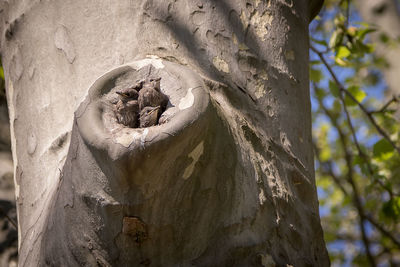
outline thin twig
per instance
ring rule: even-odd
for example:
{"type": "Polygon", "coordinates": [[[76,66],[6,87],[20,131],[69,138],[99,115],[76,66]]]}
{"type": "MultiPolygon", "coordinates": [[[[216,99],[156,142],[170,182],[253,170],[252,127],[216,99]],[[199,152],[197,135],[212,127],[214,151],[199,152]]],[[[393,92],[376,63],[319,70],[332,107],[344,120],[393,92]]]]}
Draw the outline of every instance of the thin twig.
{"type": "Polygon", "coordinates": [[[345,159],[348,171],[347,172],[347,180],[351,186],[353,191],[352,199],[355,206],[358,212],[359,221],[359,225],[361,232],[361,237],[366,251],[367,257],[372,267],[377,265],[371,251],[370,246],[370,242],[366,233],[364,222],[365,222],[365,214],[359,193],[353,177],[353,173],[352,154],[348,150],[347,140],[346,135],[342,132],[338,126],[336,121],[333,116],[331,116],[327,109],[324,106],[321,100],[318,100],[322,105],[320,105],[325,111],[333,124],[338,129],[339,137],[345,155],[345,159]]]}
{"type": "Polygon", "coordinates": [[[370,114],[381,113],[383,113],[387,111],[387,109],[392,103],[397,102],[398,102],[398,100],[397,96],[393,95],[391,99],[378,110],[373,111],[369,111],[370,114]]]}
{"type": "Polygon", "coordinates": [[[369,238],[368,237],[365,228],[365,222],[366,218],[365,216],[365,212],[363,208],[360,195],[358,191],[358,189],[354,180],[352,172],[351,163],[347,162],[349,171],[348,174],[348,180],[353,190],[353,200],[359,215],[359,226],[361,231],[361,235],[365,248],[367,256],[367,257],[371,265],[372,266],[376,266],[375,258],[374,257],[371,251],[369,238]]]}
{"type": "MultiPolygon", "coordinates": [[[[343,147],[346,154],[350,154],[345,156],[346,159],[351,157],[350,151],[346,151],[347,145],[346,136],[341,129],[338,124],[335,118],[332,114],[324,105],[322,101],[318,99],[320,106],[324,112],[330,120],[332,124],[337,130],[343,147]]],[[[387,230],[372,217],[371,215],[365,214],[365,218],[380,232],[391,240],[395,244],[400,248],[400,241],[395,237],[387,230]]],[[[341,183],[341,179],[335,175],[332,169],[332,162],[326,162],[328,166],[328,170],[323,170],[325,174],[330,175],[341,190],[345,196],[351,196],[341,183]]],[[[319,156],[319,150],[314,143],[314,148],[316,152],[317,157],[321,163],[319,156]]],[[[389,194],[392,192],[388,189],[389,194]]]]}
{"type": "Polygon", "coordinates": [[[17,224],[15,223],[13,219],[11,219],[8,215],[3,209],[4,208],[0,207],[0,211],[6,218],[14,227],[17,231],[18,229],[17,224]]]}
{"type": "Polygon", "coordinates": [[[345,28],[347,29],[349,25],[350,15],[350,4],[349,2],[351,1],[347,0],[346,0],[347,4],[346,2],[346,15],[345,28]]]}
{"type": "MultiPolygon", "coordinates": [[[[368,170],[371,176],[373,177],[374,173],[372,167],[368,158],[366,154],[362,151],[355,134],[354,128],[353,127],[349,116],[347,116],[354,139],[355,139],[356,146],[359,154],[365,162],[367,165],[368,170]]],[[[328,110],[320,99],[318,99],[319,105],[328,117],[335,128],[338,132],[342,140],[343,139],[344,139],[345,134],[343,132],[341,128],[338,124],[336,120],[329,110],[328,110]]],[[[393,193],[390,188],[385,185],[378,179],[374,179],[374,181],[377,181],[380,186],[388,192],[391,198],[393,198],[393,193]]],[[[347,109],[345,109],[346,113],[346,115],[348,115],[347,109]]],[[[315,84],[313,88],[316,88],[315,84]]],[[[346,151],[346,153],[351,153],[347,151],[346,151]]],[[[334,175],[332,177],[335,179],[334,175]]]]}
{"type": "Polygon", "coordinates": [[[321,168],[320,170],[322,174],[328,175],[332,177],[334,179],[333,180],[343,193],[344,195],[348,195],[348,193],[346,189],[344,187],[341,182],[341,178],[336,175],[333,170],[331,161],[321,162],[320,153],[319,149],[316,144],[314,140],[313,142],[313,146],[315,151],[315,154],[321,166],[321,168]]]}
{"type": "Polygon", "coordinates": [[[342,87],[342,92],[343,90],[346,94],[348,96],[357,104],[364,113],[365,114],[366,114],[370,121],[374,126],[380,135],[387,140],[396,151],[400,154],[400,148],[396,146],[389,136],[377,123],[374,118],[359,101],[355,99],[355,97],[347,90],[343,88],[342,87]]]}
{"type": "Polygon", "coordinates": [[[400,241],[395,237],[387,230],[380,224],[370,215],[368,214],[366,214],[366,219],[376,228],[383,234],[389,238],[396,246],[400,248],[400,241]]]}
{"type": "MultiPolygon", "coordinates": [[[[340,92],[339,97],[342,103],[344,111],[345,112],[349,127],[352,134],[353,139],[359,155],[363,160],[366,164],[369,173],[370,173],[372,179],[374,175],[374,172],[370,163],[369,157],[363,152],[357,138],[355,130],[352,122],[351,117],[347,108],[343,95],[340,92]]],[[[393,198],[393,193],[390,188],[385,185],[378,179],[373,179],[373,180],[378,182],[378,184],[388,192],[391,198],[393,198]]]]}
{"type": "Polygon", "coordinates": [[[336,75],[333,71],[331,67],[326,60],[321,52],[319,51],[311,45],[310,46],[311,50],[315,52],[319,57],[327,69],[331,76],[334,81],[341,91],[345,93],[352,101],[358,105],[363,112],[368,118],[380,135],[389,142],[394,149],[400,154],[400,148],[396,146],[385,131],[379,126],[370,112],[347,90],[344,87],[338,79],[336,75]]]}
{"type": "MultiPolygon", "coordinates": [[[[385,229],[380,225],[370,216],[367,217],[364,211],[358,189],[353,178],[353,173],[351,155],[347,151],[347,147],[345,139],[341,137],[342,141],[343,148],[345,152],[345,157],[348,169],[348,180],[353,190],[353,200],[357,210],[359,214],[359,224],[361,231],[362,238],[366,251],[367,256],[369,261],[372,266],[376,266],[375,260],[370,250],[370,243],[366,233],[364,224],[366,220],[370,221],[381,233],[389,237],[394,243],[398,242],[396,238],[390,234],[390,232],[385,229]]],[[[351,99],[357,104],[377,130],[382,136],[390,142],[390,143],[397,151],[400,155],[400,149],[393,143],[389,137],[377,123],[370,113],[366,109],[362,104],[358,102],[350,92],[348,92],[340,82],[330,66],[325,59],[322,53],[310,45],[310,48],[317,54],[339,88],[341,92],[340,96],[344,107],[347,119],[349,123],[350,128],[357,147],[362,156],[364,155],[358,143],[352,123],[343,98],[342,91],[351,99]]]]}

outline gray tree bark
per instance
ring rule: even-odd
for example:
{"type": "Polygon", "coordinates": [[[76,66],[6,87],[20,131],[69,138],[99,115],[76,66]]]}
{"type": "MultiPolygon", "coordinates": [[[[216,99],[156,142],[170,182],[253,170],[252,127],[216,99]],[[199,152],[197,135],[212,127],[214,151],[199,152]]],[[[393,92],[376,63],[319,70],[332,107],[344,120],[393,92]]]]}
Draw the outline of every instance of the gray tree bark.
{"type": "Polygon", "coordinates": [[[1,50],[7,79],[6,88],[9,107],[19,227],[19,266],[287,266],[325,266],[329,264],[320,224],[313,163],[308,68],[308,24],[321,1],[214,1],[210,0],[138,1],[123,0],[116,3],[109,1],[3,1],[1,8],[1,50]],[[131,129],[118,124],[113,113],[114,91],[150,75],[161,77],[161,90],[169,96],[170,104],[165,114],[166,123],[148,128],[131,129]]]}

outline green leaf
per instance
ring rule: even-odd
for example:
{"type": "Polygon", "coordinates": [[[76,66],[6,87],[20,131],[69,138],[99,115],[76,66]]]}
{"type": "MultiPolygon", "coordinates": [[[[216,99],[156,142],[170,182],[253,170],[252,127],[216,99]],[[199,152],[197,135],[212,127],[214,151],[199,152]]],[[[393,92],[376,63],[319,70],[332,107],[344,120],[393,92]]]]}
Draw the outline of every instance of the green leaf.
{"type": "Polygon", "coordinates": [[[375,143],[373,147],[373,154],[375,159],[379,161],[383,161],[388,159],[393,155],[394,149],[393,147],[388,140],[384,139],[381,139],[381,140],[375,143]]]}
{"type": "Polygon", "coordinates": [[[351,65],[349,61],[345,60],[344,60],[340,58],[335,57],[335,63],[339,65],[340,66],[345,67],[349,67],[351,65]]]}
{"type": "Polygon", "coordinates": [[[4,79],[4,71],[1,65],[0,68],[0,77],[3,81],[4,79]]]}
{"type": "Polygon", "coordinates": [[[361,166],[365,161],[363,158],[358,155],[354,156],[353,160],[353,164],[355,165],[359,165],[361,166]]]}
{"type": "Polygon", "coordinates": [[[325,162],[332,158],[330,147],[328,146],[326,146],[322,148],[320,152],[320,158],[321,162],[325,162]]]}
{"type": "MultiPolygon", "coordinates": [[[[367,94],[357,86],[350,86],[347,90],[360,104],[366,96],[367,94]]],[[[346,94],[345,100],[345,104],[348,106],[354,106],[358,104],[352,99],[352,98],[347,95],[346,94]]]]}
{"type": "Polygon", "coordinates": [[[325,190],[329,189],[333,187],[332,183],[332,179],[328,176],[320,176],[317,180],[317,186],[325,190]]]}
{"type": "Polygon", "coordinates": [[[360,21],[362,22],[358,22],[354,23],[357,24],[366,28],[369,28],[370,26],[370,24],[364,21],[360,21]]]}
{"type": "Polygon", "coordinates": [[[396,220],[400,217],[400,197],[394,197],[382,205],[382,211],[385,216],[393,219],[396,220]]]}
{"type": "Polygon", "coordinates": [[[353,51],[356,53],[361,55],[362,56],[366,53],[372,53],[374,50],[374,45],[370,44],[365,44],[358,40],[354,42],[354,47],[353,51]]]}
{"type": "Polygon", "coordinates": [[[333,103],[332,110],[335,114],[339,114],[341,112],[342,106],[342,105],[339,99],[335,99],[335,101],[333,103]]]}
{"type": "Polygon", "coordinates": [[[359,29],[357,32],[356,36],[362,41],[368,33],[374,32],[377,30],[373,28],[362,28],[364,29],[359,29]]]}
{"type": "Polygon", "coordinates": [[[318,99],[322,99],[327,95],[325,91],[323,89],[317,88],[316,88],[315,92],[318,99]]]}
{"type": "Polygon", "coordinates": [[[339,27],[343,26],[345,21],[345,17],[341,14],[340,14],[334,18],[334,24],[339,27]]]}
{"type": "Polygon", "coordinates": [[[340,59],[348,57],[351,53],[349,49],[348,48],[344,46],[340,46],[337,51],[336,58],[339,58],[340,59]]]}
{"type": "Polygon", "coordinates": [[[338,30],[334,31],[331,37],[329,42],[329,46],[330,48],[334,48],[341,44],[342,42],[344,33],[342,29],[339,28],[338,30]]]}
{"type": "Polygon", "coordinates": [[[359,88],[359,86],[350,86],[348,89],[348,90],[353,96],[357,101],[361,103],[366,96],[367,95],[364,91],[359,88]]]}
{"type": "Polygon", "coordinates": [[[323,75],[321,71],[316,69],[310,68],[310,77],[311,81],[318,83],[319,82],[323,79],[323,75]]]}
{"type": "Polygon", "coordinates": [[[335,206],[341,204],[344,198],[344,196],[343,192],[337,189],[335,189],[330,196],[330,203],[335,206]]]}
{"type": "Polygon", "coordinates": [[[340,90],[336,83],[334,81],[330,80],[329,82],[329,86],[330,92],[331,92],[333,96],[338,97],[340,93],[340,90]]]}

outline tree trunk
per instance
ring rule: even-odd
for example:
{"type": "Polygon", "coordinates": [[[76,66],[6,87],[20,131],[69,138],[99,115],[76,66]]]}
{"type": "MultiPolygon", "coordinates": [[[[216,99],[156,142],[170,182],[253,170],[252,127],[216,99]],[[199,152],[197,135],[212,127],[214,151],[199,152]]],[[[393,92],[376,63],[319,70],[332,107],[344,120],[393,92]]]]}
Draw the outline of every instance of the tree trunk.
{"type": "Polygon", "coordinates": [[[114,3],[107,1],[11,1],[2,3],[2,31],[1,50],[5,68],[7,97],[9,105],[19,227],[19,266],[223,266],[325,266],[329,265],[319,219],[313,162],[308,71],[308,23],[320,1],[214,1],[210,0],[170,1],[125,1],[114,3]],[[148,128],[128,128],[118,124],[114,113],[117,89],[132,85],[136,81],[150,76],[161,78],[161,89],[169,98],[169,106],[163,115],[166,123],[148,128]]]}

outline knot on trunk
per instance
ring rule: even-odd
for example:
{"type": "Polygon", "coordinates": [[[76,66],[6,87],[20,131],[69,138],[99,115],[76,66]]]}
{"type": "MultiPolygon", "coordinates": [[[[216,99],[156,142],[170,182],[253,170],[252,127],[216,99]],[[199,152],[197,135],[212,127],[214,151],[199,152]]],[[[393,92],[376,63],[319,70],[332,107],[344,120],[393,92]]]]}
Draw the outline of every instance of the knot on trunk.
{"type": "Polygon", "coordinates": [[[116,68],[104,74],[89,88],[89,95],[76,112],[76,118],[79,131],[85,142],[90,147],[108,152],[109,157],[114,160],[121,157],[130,151],[139,151],[146,147],[173,136],[179,135],[187,126],[192,124],[205,114],[209,103],[209,96],[205,89],[202,78],[190,69],[181,65],[156,58],[146,58],[116,68]]]}

